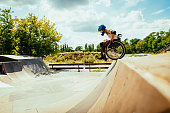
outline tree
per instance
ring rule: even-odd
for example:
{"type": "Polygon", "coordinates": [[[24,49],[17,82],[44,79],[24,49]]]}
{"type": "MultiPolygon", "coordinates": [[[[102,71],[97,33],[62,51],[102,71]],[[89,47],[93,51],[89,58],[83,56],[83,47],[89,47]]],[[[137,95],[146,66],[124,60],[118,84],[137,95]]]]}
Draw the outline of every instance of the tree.
{"type": "Polygon", "coordinates": [[[50,21],[45,19],[46,18],[41,19],[41,21],[38,17],[31,15],[33,14],[29,14],[28,17],[23,19],[17,20],[17,24],[15,32],[15,39],[18,40],[19,40],[18,45],[18,49],[16,49],[19,54],[23,55],[38,56],[42,56],[52,54],[57,52],[58,50],[58,46],[57,41],[58,43],[62,36],[62,35],[56,31],[55,24],[50,23],[50,21]]]}
{"type": "Polygon", "coordinates": [[[69,47],[69,45],[65,43],[59,46],[58,47],[61,53],[62,52],[72,52],[73,50],[73,48],[71,47],[69,47]]]}
{"type": "Polygon", "coordinates": [[[136,53],[136,44],[139,43],[137,42],[141,40],[136,38],[135,39],[131,39],[130,42],[130,48],[132,53],[136,53]]]}
{"type": "Polygon", "coordinates": [[[63,52],[65,51],[63,43],[61,46],[60,44],[60,51],[63,52]]]}
{"type": "Polygon", "coordinates": [[[66,52],[72,52],[73,50],[73,48],[72,47],[68,47],[66,50],[66,52]]]}
{"type": "Polygon", "coordinates": [[[136,50],[137,52],[135,53],[145,53],[146,47],[147,47],[147,43],[146,42],[142,40],[143,41],[138,41],[138,43],[136,45],[136,50]]]}
{"type": "Polygon", "coordinates": [[[0,54],[13,54],[14,52],[14,44],[13,33],[14,23],[14,19],[12,19],[12,15],[13,11],[10,10],[12,9],[7,9],[3,10],[0,10],[0,54]]]}
{"type": "Polygon", "coordinates": [[[85,47],[85,52],[89,51],[88,50],[88,44],[86,42],[85,47]]]}
{"type": "Polygon", "coordinates": [[[128,54],[132,53],[130,47],[129,42],[128,44],[128,39],[127,38],[123,41],[122,42],[125,46],[126,50],[126,54],[128,54]]]}
{"type": "Polygon", "coordinates": [[[88,47],[88,51],[90,52],[94,51],[94,48],[92,44],[89,44],[88,47]]]}
{"type": "Polygon", "coordinates": [[[64,48],[65,48],[64,52],[66,52],[67,46],[68,45],[64,44],[64,48]]]}
{"type": "Polygon", "coordinates": [[[97,48],[97,52],[100,52],[101,50],[100,44],[98,44],[96,48],[97,48]]]}
{"type": "Polygon", "coordinates": [[[75,51],[82,51],[83,49],[83,47],[81,46],[77,46],[75,49],[75,51]]]}

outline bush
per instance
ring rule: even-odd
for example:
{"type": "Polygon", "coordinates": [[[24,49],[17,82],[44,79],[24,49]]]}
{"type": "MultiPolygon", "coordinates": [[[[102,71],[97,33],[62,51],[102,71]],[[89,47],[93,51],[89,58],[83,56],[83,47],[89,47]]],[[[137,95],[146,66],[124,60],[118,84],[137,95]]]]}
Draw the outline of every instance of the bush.
{"type": "Polygon", "coordinates": [[[82,60],[84,64],[85,63],[94,63],[95,61],[95,57],[91,54],[87,56],[84,55],[82,60]]]}
{"type": "Polygon", "coordinates": [[[82,59],[82,56],[80,54],[75,58],[78,60],[82,59]]]}
{"type": "Polygon", "coordinates": [[[63,55],[61,58],[61,61],[65,62],[65,57],[63,55]]]}

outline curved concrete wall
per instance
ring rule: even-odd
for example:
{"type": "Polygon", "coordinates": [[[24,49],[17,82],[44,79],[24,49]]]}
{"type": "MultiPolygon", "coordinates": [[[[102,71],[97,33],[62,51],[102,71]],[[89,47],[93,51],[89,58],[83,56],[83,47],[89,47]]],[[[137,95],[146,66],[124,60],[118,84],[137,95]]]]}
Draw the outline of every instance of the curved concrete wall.
{"type": "Polygon", "coordinates": [[[156,88],[153,86],[147,81],[138,73],[137,72],[126,65],[124,63],[120,62],[119,65],[119,67],[116,75],[115,76],[111,91],[110,91],[109,95],[105,104],[105,106],[102,112],[105,113],[150,113],[162,113],[168,110],[170,113],[170,103],[168,99],[156,88]]]}
{"type": "MultiPolygon", "coordinates": [[[[129,58],[121,60],[118,60],[115,67],[114,68],[108,76],[106,76],[107,80],[107,84],[105,84],[105,88],[101,91],[102,90],[96,90],[98,95],[99,93],[100,95],[96,101],[92,106],[87,108],[88,103],[87,102],[88,99],[91,100],[96,97],[95,93],[90,94],[87,99],[81,102],[81,103],[70,110],[67,112],[71,113],[80,112],[86,113],[84,112],[93,113],[169,113],[170,111],[170,86],[169,79],[164,79],[169,77],[170,73],[169,66],[170,68],[170,54],[166,55],[151,56],[138,58],[129,58]],[[156,70],[157,74],[152,70],[156,70]]],[[[97,86],[100,87],[102,86],[97,86]]]]}

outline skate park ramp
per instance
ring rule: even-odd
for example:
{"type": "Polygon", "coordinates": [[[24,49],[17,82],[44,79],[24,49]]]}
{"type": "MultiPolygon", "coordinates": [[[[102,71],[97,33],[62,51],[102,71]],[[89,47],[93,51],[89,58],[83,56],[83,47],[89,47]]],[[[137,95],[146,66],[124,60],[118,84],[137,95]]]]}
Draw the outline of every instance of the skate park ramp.
{"type": "Polygon", "coordinates": [[[48,72],[49,70],[49,69],[42,60],[42,59],[38,57],[22,56],[17,55],[19,56],[13,55],[0,55],[0,62],[4,62],[15,61],[20,61],[24,67],[25,69],[26,70],[31,72],[35,74],[38,73],[48,72]]]}
{"type": "MultiPolygon", "coordinates": [[[[31,76],[25,70],[23,75],[24,77],[26,72],[28,77],[21,79],[14,80],[9,77],[11,81],[15,81],[16,85],[18,82],[25,81],[22,84],[15,86],[1,80],[1,74],[0,77],[0,113],[170,113],[170,54],[164,54],[160,55],[154,55],[142,57],[130,58],[125,58],[120,60],[114,61],[106,72],[97,73],[95,72],[86,72],[82,73],[76,72],[66,72],[54,74],[46,76],[41,76],[36,78],[31,76]]],[[[16,71],[14,75],[18,75],[16,71]]],[[[25,69],[21,67],[22,68],[21,72],[25,69]]],[[[8,77],[9,72],[7,75],[3,75],[8,77]]],[[[17,63],[18,65],[21,63],[17,63]]]]}

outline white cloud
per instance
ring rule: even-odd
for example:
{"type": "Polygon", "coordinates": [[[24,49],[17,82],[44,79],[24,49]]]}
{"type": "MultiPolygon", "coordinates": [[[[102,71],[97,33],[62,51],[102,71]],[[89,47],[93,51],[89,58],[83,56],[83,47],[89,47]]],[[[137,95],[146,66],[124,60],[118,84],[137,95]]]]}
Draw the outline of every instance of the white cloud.
{"type": "Polygon", "coordinates": [[[37,5],[28,5],[28,9],[30,10],[34,10],[37,9],[37,5]]]}
{"type": "Polygon", "coordinates": [[[128,7],[135,6],[140,2],[145,1],[143,0],[125,0],[125,6],[128,7]]]}
{"type": "Polygon", "coordinates": [[[43,12],[45,13],[45,16],[53,22],[56,23],[57,29],[59,32],[63,34],[63,38],[61,39],[61,43],[65,43],[65,42],[69,44],[69,46],[71,46],[75,48],[77,45],[81,45],[84,46],[86,42],[87,43],[89,44],[93,43],[96,45],[100,43],[103,39],[98,37],[101,35],[97,31],[98,25],[103,23],[106,21],[110,22],[109,21],[109,18],[105,18],[107,17],[107,14],[104,12],[99,12],[99,13],[94,9],[91,7],[84,6],[75,8],[76,9],[68,10],[56,10],[55,8],[51,7],[49,6],[51,6],[47,0],[40,2],[41,6],[39,8],[40,13],[43,12]]]}
{"type": "Polygon", "coordinates": [[[142,12],[140,11],[132,11],[130,12],[126,15],[123,14],[120,16],[113,17],[112,22],[113,23],[115,27],[120,28],[123,30],[127,29],[127,27],[133,27],[131,26],[135,23],[139,23],[144,22],[144,18],[142,12]]]}
{"type": "Polygon", "coordinates": [[[105,39],[99,35],[101,34],[96,31],[97,32],[74,32],[67,26],[59,26],[59,27],[58,31],[62,33],[63,35],[62,39],[61,40],[61,44],[65,43],[70,44],[68,45],[74,48],[78,46],[83,46],[83,48],[86,43],[90,44],[94,43],[93,44],[96,46],[105,39]]]}
{"type": "Polygon", "coordinates": [[[40,3],[39,7],[38,8],[40,11],[40,13],[46,12],[46,14],[51,13],[51,10],[53,13],[54,9],[52,9],[48,1],[49,0],[41,0],[40,3]]]}
{"type": "Polygon", "coordinates": [[[107,7],[110,7],[111,3],[111,1],[109,0],[100,0],[95,3],[98,5],[103,5],[107,7]]]}
{"type": "Polygon", "coordinates": [[[142,11],[133,11],[129,12],[127,15],[119,16],[117,17],[112,19],[112,21],[114,24],[118,32],[123,33],[125,39],[126,38],[130,38],[128,39],[136,38],[140,38],[140,39],[144,38],[152,32],[158,32],[162,30],[164,31],[168,31],[170,28],[169,29],[170,23],[170,19],[162,19],[156,20],[152,22],[146,22],[143,16],[142,11]]]}
{"type": "Polygon", "coordinates": [[[5,8],[9,9],[7,8],[12,8],[12,10],[15,10],[13,11],[17,10],[21,12],[28,8],[29,10],[33,10],[37,9],[38,6],[41,1],[42,0],[0,0],[0,7],[5,9],[5,8]]]}
{"type": "Polygon", "coordinates": [[[152,15],[156,15],[161,13],[165,11],[165,9],[163,9],[158,11],[157,11],[153,13],[152,14],[152,15]]]}
{"type": "Polygon", "coordinates": [[[5,4],[9,6],[9,5],[14,6],[28,5],[33,5],[39,3],[40,0],[0,0],[0,3],[5,4]]]}
{"type": "Polygon", "coordinates": [[[73,9],[79,6],[89,5],[87,4],[89,4],[89,0],[48,0],[54,8],[58,10],[65,9],[73,9]]]}
{"type": "Polygon", "coordinates": [[[75,10],[61,10],[63,11],[53,9],[50,7],[49,6],[46,2],[42,2],[42,6],[40,11],[44,10],[44,11],[48,13],[46,13],[46,17],[48,17],[51,21],[57,23],[55,24],[65,25],[69,27],[70,27],[71,30],[75,32],[95,32],[97,31],[97,27],[100,23],[101,25],[101,19],[103,22],[105,21],[106,13],[102,12],[98,13],[97,11],[90,8],[83,7],[74,9],[75,10]],[[46,7],[46,9],[43,8],[46,7]]]}
{"type": "Polygon", "coordinates": [[[158,14],[162,13],[167,10],[170,9],[170,7],[164,9],[162,9],[152,13],[152,15],[158,15],[158,14]]]}

